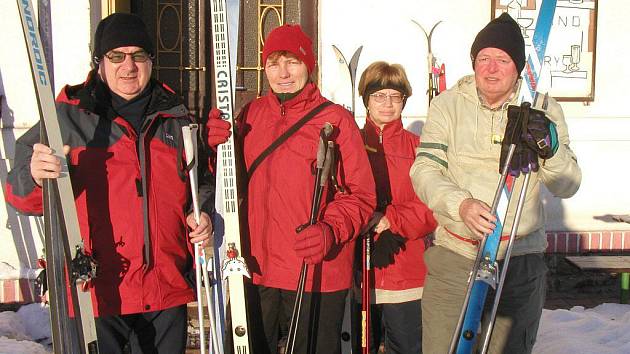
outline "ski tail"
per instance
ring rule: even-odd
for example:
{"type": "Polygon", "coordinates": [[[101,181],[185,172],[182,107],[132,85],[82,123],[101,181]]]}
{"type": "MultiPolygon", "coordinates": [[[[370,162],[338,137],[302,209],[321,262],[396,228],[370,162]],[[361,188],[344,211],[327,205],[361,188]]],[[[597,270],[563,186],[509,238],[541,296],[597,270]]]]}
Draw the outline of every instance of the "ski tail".
{"type": "Polygon", "coordinates": [[[341,51],[336,45],[332,45],[332,47],[336,57],[338,68],[338,81],[339,79],[338,89],[333,92],[331,100],[343,106],[347,109],[354,113],[354,106],[353,91],[348,95],[347,89],[353,87],[352,81],[352,77],[349,71],[348,63],[345,57],[341,51]]]}
{"type": "Polygon", "coordinates": [[[352,94],[351,96],[352,102],[352,112],[355,116],[356,108],[356,75],[358,64],[359,59],[363,48],[363,46],[359,46],[355,51],[348,65],[349,70],[350,74],[352,94]]]}

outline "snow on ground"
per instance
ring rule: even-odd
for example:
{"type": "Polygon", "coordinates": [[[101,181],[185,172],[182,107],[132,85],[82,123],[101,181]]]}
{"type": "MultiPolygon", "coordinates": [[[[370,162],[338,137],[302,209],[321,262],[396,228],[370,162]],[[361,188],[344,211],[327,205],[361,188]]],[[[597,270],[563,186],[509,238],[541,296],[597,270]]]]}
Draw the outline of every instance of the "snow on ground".
{"type": "Polygon", "coordinates": [[[45,307],[40,304],[31,304],[20,307],[17,312],[9,311],[0,312],[0,354],[47,354],[51,352],[49,308],[45,307]]]}
{"type": "MultiPolygon", "coordinates": [[[[574,307],[570,310],[543,310],[537,341],[533,352],[537,354],[615,354],[630,353],[630,305],[606,303],[591,309],[586,309],[581,306],[574,307]]],[[[10,311],[0,312],[0,354],[49,354],[51,351],[48,307],[43,307],[39,304],[29,304],[21,307],[17,313],[10,311]]]]}
{"type": "Polygon", "coordinates": [[[537,341],[533,352],[543,354],[574,354],[578,353],[589,354],[607,354],[630,353],[630,305],[606,303],[591,309],[586,309],[581,306],[576,306],[569,310],[543,310],[537,341]]]}

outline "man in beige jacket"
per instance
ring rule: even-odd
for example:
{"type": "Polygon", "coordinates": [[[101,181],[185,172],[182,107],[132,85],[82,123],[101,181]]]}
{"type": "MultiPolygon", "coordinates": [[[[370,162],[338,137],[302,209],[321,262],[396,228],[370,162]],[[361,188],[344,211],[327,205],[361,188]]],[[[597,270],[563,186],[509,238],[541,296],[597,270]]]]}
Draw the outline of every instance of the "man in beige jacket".
{"type": "MultiPolygon", "coordinates": [[[[454,87],[442,93],[432,101],[415,162],[410,172],[416,193],[434,211],[439,225],[436,231],[435,245],[424,254],[428,270],[422,304],[424,341],[423,353],[446,353],[456,326],[467,286],[467,282],[481,238],[493,231],[496,219],[489,210],[499,179],[499,162],[507,121],[507,105],[517,105],[521,83],[520,73],[525,65],[525,47],[519,26],[509,15],[505,14],[491,22],[477,35],[471,49],[471,58],[475,74],[463,77],[454,87]]],[[[581,172],[575,156],[569,147],[568,130],[560,104],[550,98],[546,109],[538,117],[543,124],[543,132],[554,147],[544,150],[525,146],[517,158],[525,162],[521,172],[527,172],[531,163],[531,179],[499,307],[490,347],[490,353],[530,353],[534,344],[545,297],[546,271],[543,255],[547,245],[545,231],[544,211],[540,196],[542,184],[555,196],[566,199],[576,193],[581,181],[581,172]]],[[[516,202],[509,209],[504,234],[510,231],[516,202]]],[[[506,243],[503,236],[497,259],[504,259],[506,243]]],[[[523,181],[522,176],[515,181],[515,191],[520,191],[523,181]]]]}

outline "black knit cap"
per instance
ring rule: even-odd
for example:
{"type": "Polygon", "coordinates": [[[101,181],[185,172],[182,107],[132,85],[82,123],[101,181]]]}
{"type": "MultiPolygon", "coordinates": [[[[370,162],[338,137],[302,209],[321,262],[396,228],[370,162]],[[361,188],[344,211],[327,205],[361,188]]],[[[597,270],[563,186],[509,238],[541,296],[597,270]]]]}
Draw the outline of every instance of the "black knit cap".
{"type": "Polygon", "coordinates": [[[109,51],[118,47],[135,46],[142,48],[152,56],[155,52],[154,47],[145,25],[141,18],[134,14],[122,13],[114,13],[100,21],[97,27],[94,37],[93,58],[97,62],[109,51]]]}
{"type": "Polygon", "coordinates": [[[506,52],[511,58],[515,64],[518,73],[520,74],[524,67],[525,63],[525,45],[520,26],[508,13],[503,13],[498,17],[489,22],[477,35],[471,47],[471,58],[473,62],[473,70],[474,68],[474,61],[477,55],[482,49],[491,47],[500,49],[506,52]]]}

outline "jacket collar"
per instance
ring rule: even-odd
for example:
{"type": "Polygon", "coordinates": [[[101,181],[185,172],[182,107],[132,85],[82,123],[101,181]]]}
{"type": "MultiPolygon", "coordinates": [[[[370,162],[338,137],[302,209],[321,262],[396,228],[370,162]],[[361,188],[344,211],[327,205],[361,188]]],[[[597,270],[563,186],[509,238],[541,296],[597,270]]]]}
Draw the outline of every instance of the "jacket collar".
{"type": "MultiPolygon", "coordinates": [[[[82,84],[71,86],[67,85],[61,91],[58,98],[58,101],[70,103],[90,112],[113,119],[117,116],[111,107],[111,94],[108,87],[98,76],[97,69],[93,69],[88,74],[86,81],[82,84]]],[[[184,106],[178,96],[167,86],[153,79],[148,83],[152,89],[150,101],[146,111],[147,116],[163,111],[170,111],[173,107],[184,106]]]]}
{"type": "Polygon", "coordinates": [[[389,138],[401,134],[404,129],[402,123],[402,119],[398,119],[394,121],[384,125],[383,129],[379,128],[368,116],[365,123],[364,130],[370,131],[370,133],[374,133],[376,136],[381,135],[385,138],[389,138]]]}
{"type": "Polygon", "coordinates": [[[308,82],[299,94],[281,104],[279,100],[272,90],[270,89],[265,97],[270,106],[279,111],[283,108],[286,112],[295,111],[302,113],[307,109],[316,101],[319,96],[319,90],[315,84],[311,82],[308,82]]]}
{"type": "Polygon", "coordinates": [[[462,77],[455,86],[457,91],[461,93],[465,99],[482,108],[490,111],[505,110],[509,104],[516,104],[519,96],[521,85],[523,79],[520,76],[516,83],[514,91],[508,100],[503,104],[496,109],[492,109],[487,106],[483,101],[479,95],[476,84],[474,74],[473,74],[462,77]]]}

